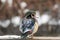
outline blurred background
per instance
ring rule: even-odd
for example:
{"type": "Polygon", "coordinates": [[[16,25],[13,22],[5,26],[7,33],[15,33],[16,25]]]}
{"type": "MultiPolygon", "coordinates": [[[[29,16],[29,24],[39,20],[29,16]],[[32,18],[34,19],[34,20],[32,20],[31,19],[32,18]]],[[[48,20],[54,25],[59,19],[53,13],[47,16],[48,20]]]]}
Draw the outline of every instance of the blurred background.
{"type": "MultiPolygon", "coordinates": [[[[20,31],[19,31],[19,23],[20,22],[19,19],[21,16],[23,16],[25,12],[26,13],[26,11],[28,11],[30,9],[30,10],[35,10],[39,12],[39,14],[43,21],[42,21],[43,23],[41,24],[40,19],[39,19],[39,21],[38,21],[40,24],[39,24],[39,28],[36,34],[35,34],[35,36],[60,36],[60,0],[0,0],[0,35],[20,35],[20,31]],[[25,5],[27,4],[27,6],[25,8],[23,7],[24,5],[22,7],[21,4],[22,2],[27,3],[25,5]],[[48,20],[46,23],[45,21],[48,20]],[[45,20],[45,19],[47,19],[45,20]],[[46,17],[46,18],[45,17],[46,17]],[[49,19],[49,20],[48,19],[49,19]]],[[[38,15],[37,16],[38,16],[38,15]]]]}

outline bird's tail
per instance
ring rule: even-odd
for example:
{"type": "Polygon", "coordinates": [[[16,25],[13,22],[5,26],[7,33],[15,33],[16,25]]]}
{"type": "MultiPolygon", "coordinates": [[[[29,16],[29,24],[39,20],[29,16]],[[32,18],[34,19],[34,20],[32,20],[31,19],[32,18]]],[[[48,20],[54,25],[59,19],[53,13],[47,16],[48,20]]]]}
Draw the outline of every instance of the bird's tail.
{"type": "Polygon", "coordinates": [[[27,36],[33,32],[29,31],[23,34],[21,34],[21,38],[23,39],[27,38],[27,36]]]}

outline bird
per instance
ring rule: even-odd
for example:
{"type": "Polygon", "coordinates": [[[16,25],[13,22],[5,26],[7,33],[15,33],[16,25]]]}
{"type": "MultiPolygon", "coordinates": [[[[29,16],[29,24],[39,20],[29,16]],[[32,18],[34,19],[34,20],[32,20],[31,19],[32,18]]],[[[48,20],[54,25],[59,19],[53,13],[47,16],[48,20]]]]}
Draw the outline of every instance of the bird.
{"type": "MultiPolygon", "coordinates": [[[[21,36],[22,38],[33,38],[34,34],[38,31],[38,28],[43,24],[47,23],[49,21],[50,18],[49,17],[47,14],[44,14],[40,16],[40,12],[39,11],[28,11],[27,13],[25,13],[25,17],[22,20],[25,20],[28,21],[29,19],[32,19],[33,18],[34,19],[34,23],[33,20],[32,20],[33,26],[32,26],[28,23],[28,25],[26,25],[26,23],[24,24],[24,27],[22,27],[23,24],[21,24],[19,29],[20,29],[22,35],[21,36]],[[31,28],[31,31],[27,27],[29,27],[30,28],[30,26],[31,26],[32,28],[31,28]],[[24,31],[22,31],[23,29],[24,28],[24,31]],[[28,18],[28,20],[26,18],[28,18]],[[29,24],[30,26],[28,26],[29,24]],[[33,15],[31,16],[31,15],[33,15]],[[45,18],[44,18],[45,17],[45,18]],[[47,20],[46,20],[47,19],[47,20]]],[[[26,22],[24,21],[24,22],[26,22]]]]}
{"type": "Polygon", "coordinates": [[[31,11],[27,12],[22,20],[22,26],[20,26],[21,36],[22,40],[23,38],[27,38],[30,34],[32,36],[37,32],[38,28],[38,24],[34,17],[35,16],[35,12],[29,12],[31,11]]]}

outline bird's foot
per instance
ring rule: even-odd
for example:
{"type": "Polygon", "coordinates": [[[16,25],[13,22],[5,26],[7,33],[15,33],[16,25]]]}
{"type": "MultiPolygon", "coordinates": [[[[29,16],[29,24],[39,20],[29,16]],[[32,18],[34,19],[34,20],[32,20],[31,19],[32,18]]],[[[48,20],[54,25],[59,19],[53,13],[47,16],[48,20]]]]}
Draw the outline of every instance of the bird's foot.
{"type": "Polygon", "coordinates": [[[33,35],[28,35],[27,37],[32,39],[33,37],[33,35]]]}

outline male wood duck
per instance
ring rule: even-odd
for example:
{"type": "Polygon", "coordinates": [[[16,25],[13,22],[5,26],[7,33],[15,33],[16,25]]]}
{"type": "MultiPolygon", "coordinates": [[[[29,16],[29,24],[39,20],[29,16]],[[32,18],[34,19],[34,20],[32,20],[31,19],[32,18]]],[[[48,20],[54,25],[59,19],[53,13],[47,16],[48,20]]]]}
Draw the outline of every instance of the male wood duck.
{"type": "Polygon", "coordinates": [[[22,26],[20,28],[21,34],[21,38],[26,38],[29,34],[31,36],[37,32],[38,28],[38,24],[35,18],[34,19],[35,15],[35,12],[27,12],[25,15],[25,16],[22,21],[22,26]]]}
{"type": "Polygon", "coordinates": [[[50,16],[47,14],[43,14],[41,17],[39,11],[37,11],[33,12],[33,13],[29,11],[29,13],[28,11],[25,15],[25,17],[22,21],[22,25],[21,23],[22,27],[21,25],[20,30],[22,34],[22,36],[21,34],[22,38],[30,37],[33,38],[33,36],[38,30],[39,26],[43,25],[41,24],[45,24],[50,20],[50,16]],[[34,13],[35,13],[35,14],[34,15],[34,13]]]}

